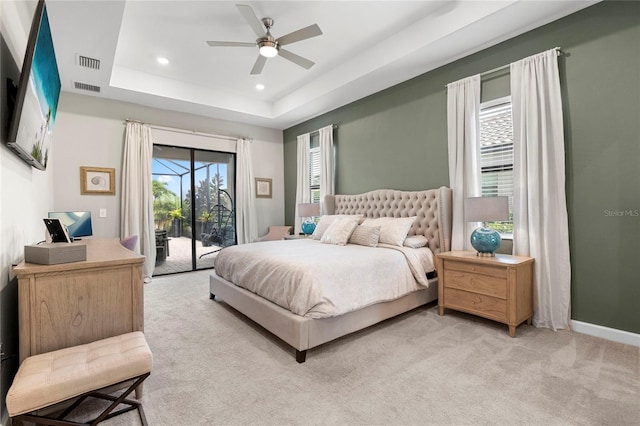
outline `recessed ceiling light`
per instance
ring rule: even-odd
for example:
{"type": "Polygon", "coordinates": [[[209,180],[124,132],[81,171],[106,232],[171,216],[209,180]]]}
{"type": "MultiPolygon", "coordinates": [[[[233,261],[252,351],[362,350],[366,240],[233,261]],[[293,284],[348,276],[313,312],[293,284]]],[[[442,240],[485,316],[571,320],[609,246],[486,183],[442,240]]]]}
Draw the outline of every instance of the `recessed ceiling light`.
{"type": "Polygon", "coordinates": [[[257,84],[256,87],[257,90],[264,90],[265,86],[262,84],[257,84]]]}
{"type": "Polygon", "coordinates": [[[157,60],[157,62],[163,65],[165,65],[169,64],[169,60],[166,58],[162,57],[158,57],[157,60]]]}

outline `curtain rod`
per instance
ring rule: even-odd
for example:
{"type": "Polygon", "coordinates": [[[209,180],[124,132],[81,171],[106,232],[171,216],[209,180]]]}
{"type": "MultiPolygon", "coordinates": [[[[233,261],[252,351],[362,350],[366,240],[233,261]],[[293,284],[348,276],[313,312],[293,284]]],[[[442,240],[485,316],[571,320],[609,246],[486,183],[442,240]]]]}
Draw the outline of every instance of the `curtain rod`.
{"type": "Polygon", "coordinates": [[[126,119],[123,124],[129,122],[149,125],[150,128],[178,133],[190,134],[195,135],[207,137],[237,141],[237,139],[243,139],[249,141],[254,140],[250,138],[238,137],[234,137],[223,135],[217,135],[209,133],[201,132],[194,130],[181,129],[177,128],[163,126],[146,123],[138,120],[126,119]]]}
{"type": "MultiPolygon", "coordinates": [[[[318,131],[321,129],[316,130],[311,132],[309,132],[309,135],[315,134],[320,132],[318,131]]],[[[331,125],[334,130],[337,129],[338,129],[338,125],[334,124],[331,125]]]]}
{"type": "MultiPolygon", "coordinates": [[[[481,77],[509,68],[511,64],[506,64],[487,71],[485,71],[479,74],[480,76],[481,77]]],[[[556,47],[551,50],[556,50],[557,55],[559,56],[563,54],[562,50],[561,52],[561,47],[556,47]]],[[[449,85],[445,85],[445,89],[447,86],[449,85]]]]}

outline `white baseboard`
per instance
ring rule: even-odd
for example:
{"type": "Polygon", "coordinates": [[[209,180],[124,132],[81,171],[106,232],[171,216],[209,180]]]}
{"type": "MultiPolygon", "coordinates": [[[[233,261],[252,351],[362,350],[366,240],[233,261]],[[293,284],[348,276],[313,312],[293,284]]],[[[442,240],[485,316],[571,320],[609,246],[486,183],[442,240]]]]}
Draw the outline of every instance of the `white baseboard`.
{"type": "Polygon", "coordinates": [[[579,321],[571,320],[571,329],[577,332],[609,340],[634,346],[640,347],[640,334],[633,333],[625,331],[579,321]]]}

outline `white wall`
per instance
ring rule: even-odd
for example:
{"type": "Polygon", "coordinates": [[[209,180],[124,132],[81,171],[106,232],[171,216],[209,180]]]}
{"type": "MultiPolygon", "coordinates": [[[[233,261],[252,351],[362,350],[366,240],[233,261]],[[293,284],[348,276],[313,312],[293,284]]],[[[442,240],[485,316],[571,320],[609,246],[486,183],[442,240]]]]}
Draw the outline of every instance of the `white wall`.
{"type": "Polygon", "coordinates": [[[98,237],[119,237],[119,218],[120,166],[122,155],[123,125],[117,120],[110,120],[92,116],[67,113],[62,109],[65,103],[61,102],[58,111],[54,137],[54,148],[52,162],[55,183],[54,190],[53,211],[92,211],[93,233],[98,237]],[[80,166],[103,167],[115,167],[117,171],[116,176],[116,195],[80,195],[80,166]],[[99,208],[107,208],[107,218],[99,218],[99,208]]]}
{"type": "MultiPolygon", "coordinates": [[[[254,157],[253,163],[255,177],[273,178],[273,199],[257,199],[258,228],[260,235],[266,233],[269,225],[284,225],[284,170],[283,131],[170,111],[117,101],[104,100],[96,97],[80,95],[63,92],[60,101],[54,135],[54,147],[52,160],[55,186],[54,191],[54,209],[64,211],[92,211],[94,235],[104,237],[119,237],[119,221],[121,168],[124,139],[124,120],[133,119],[155,125],[234,137],[251,138],[254,157]],[[80,166],[110,167],[116,169],[116,195],[80,195],[80,166]],[[107,218],[99,218],[99,208],[107,208],[107,218]]],[[[215,150],[221,140],[195,137],[192,147],[215,150]]],[[[176,133],[176,145],[185,146],[186,135],[176,133]]],[[[162,144],[169,143],[163,139],[162,144]]]]}

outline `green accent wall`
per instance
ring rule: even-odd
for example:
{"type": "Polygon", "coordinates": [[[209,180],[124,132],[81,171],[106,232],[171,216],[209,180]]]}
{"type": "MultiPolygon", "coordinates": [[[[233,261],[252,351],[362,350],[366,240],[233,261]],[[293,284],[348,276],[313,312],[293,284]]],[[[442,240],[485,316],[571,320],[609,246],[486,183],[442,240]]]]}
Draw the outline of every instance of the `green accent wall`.
{"type": "MultiPolygon", "coordinates": [[[[340,127],[333,132],[336,149],[336,192],[341,193],[358,193],[380,188],[419,190],[448,185],[448,171],[446,121],[446,84],[471,75],[495,68],[560,45],[565,55],[559,58],[564,109],[567,201],[572,265],[571,319],[640,334],[640,162],[640,2],[605,1],[539,28],[290,128],[284,131],[285,222],[293,224],[296,178],[296,136],[334,123],[340,127]]],[[[487,100],[507,95],[509,91],[508,71],[483,78],[482,99],[487,100]]]]}

